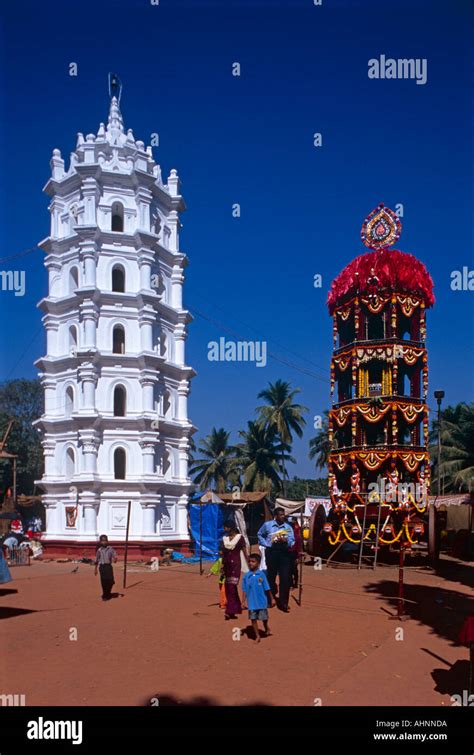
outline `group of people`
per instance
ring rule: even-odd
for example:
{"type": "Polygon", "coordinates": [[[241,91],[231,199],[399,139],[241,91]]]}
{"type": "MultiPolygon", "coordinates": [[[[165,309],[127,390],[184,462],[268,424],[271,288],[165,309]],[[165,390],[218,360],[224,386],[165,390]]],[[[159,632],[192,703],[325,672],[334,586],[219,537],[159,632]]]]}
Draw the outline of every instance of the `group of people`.
{"type": "MultiPolygon", "coordinates": [[[[11,519],[8,532],[0,537],[0,584],[9,583],[12,579],[8,563],[14,554],[18,552],[26,557],[32,556],[35,557],[42,554],[42,547],[39,542],[33,539],[38,532],[41,532],[41,519],[35,515],[24,522],[19,515],[18,518],[11,519]]],[[[12,515],[17,516],[16,512],[12,515]]]]}
{"type": "Polygon", "coordinates": [[[261,641],[257,622],[262,620],[266,635],[270,635],[268,609],[276,605],[284,612],[289,612],[289,602],[290,588],[298,586],[298,557],[301,547],[301,540],[298,523],[292,526],[286,521],[284,509],[277,507],[274,511],[273,520],[264,523],[258,532],[259,553],[248,553],[244,536],[238,532],[234,522],[225,523],[219,560],[211,567],[210,574],[218,574],[220,578],[220,607],[224,609],[226,619],[234,619],[247,607],[257,641],[261,641]],[[238,588],[242,572],[244,576],[242,582],[243,601],[241,601],[238,588]]]}
{"type": "MultiPolygon", "coordinates": [[[[224,609],[226,619],[236,618],[247,607],[257,642],[261,641],[258,622],[262,620],[266,636],[270,634],[268,609],[276,605],[284,612],[288,612],[290,588],[297,586],[297,574],[298,554],[301,548],[301,539],[297,522],[291,526],[285,519],[285,511],[277,506],[272,520],[264,523],[258,532],[259,553],[248,553],[245,539],[232,521],[225,524],[219,560],[212,566],[209,574],[218,574],[220,583],[220,607],[224,609]],[[239,594],[239,583],[243,572],[242,586],[243,602],[239,594]]],[[[95,575],[100,574],[103,602],[111,599],[114,582],[113,564],[117,562],[117,553],[110,544],[106,535],[101,535],[96,553],[95,566],[95,575]]],[[[0,544],[0,584],[12,579],[0,544]]],[[[2,544],[7,548],[17,547],[22,534],[12,529],[2,544]]]]}

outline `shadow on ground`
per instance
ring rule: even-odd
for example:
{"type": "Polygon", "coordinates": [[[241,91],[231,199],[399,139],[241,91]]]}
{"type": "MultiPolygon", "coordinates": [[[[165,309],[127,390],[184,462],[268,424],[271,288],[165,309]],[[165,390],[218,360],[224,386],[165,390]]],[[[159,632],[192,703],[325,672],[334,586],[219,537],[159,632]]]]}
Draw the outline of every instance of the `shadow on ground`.
{"type": "MultiPolygon", "coordinates": [[[[410,618],[429,627],[434,634],[447,639],[454,644],[458,644],[459,633],[466,617],[474,611],[474,600],[467,595],[447,588],[424,585],[404,584],[405,612],[410,618]]],[[[398,589],[398,582],[385,580],[377,583],[371,583],[365,589],[372,594],[376,593],[388,600],[392,613],[396,616],[398,589]]]]}
{"type": "Polygon", "coordinates": [[[12,607],[0,607],[0,620],[12,618],[17,616],[29,614],[38,612],[37,611],[29,609],[16,608],[12,607]]]}
{"type": "MultiPolygon", "coordinates": [[[[173,707],[177,706],[188,707],[225,707],[214,698],[205,696],[198,696],[187,699],[187,700],[178,698],[172,695],[157,693],[142,703],[147,707],[152,707],[156,706],[163,707],[173,707]]],[[[238,707],[271,707],[266,703],[255,701],[238,707]]]]}
{"type": "Polygon", "coordinates": [[[3,597],[10,594],[17,594],[18,592],[18,590],[9,588],[3,588],[5,589],[0,589],[0,597],[3,597]]]}
{"type": "MultiPolygon", "coordinates": [[[[474,611],[474,600],[469,596],[447,588],[424,585],[404,585],[405,613],[412,619],[429,627],[432,633],[450,641],[452,645],[459,645],[459,633],[466,617],[474,611]]],[[[445,668],[436,668],[430,673],[435,683],[435,691],[441,694],[457,694],[468,688],[469,678],[469,661],[459,660],[453,664],[433,653],[427,648],[420,649],[439,660],[445,664],[445,668]]],[[[377,593],[384,598],[395,598],[398,594],[398,583],[394,581],[383,581],[366,586],[369,593],[377,593]]],[[[391,613],[396,617],[397,600],[390,600],[391,613]]]]}
{"type": "Polygon", "coordinates": [[[470,564],[459,561],[449,560],[441,558],[438,562],[436,568],[436,576],[443,578],[452,582],[457,582],[466,586],[474,588],[474,568],[470,564]]]}
{"type": "Polygon", "coordinates": [[[435,691],[441,694],[447,694],[451,695],[458,694],[462,695],[462,691],[468,689],[469,677],[469,660],[459,660],[447,668],[440,668],[432,670],[431,675],[435,683],[435,691]]]}

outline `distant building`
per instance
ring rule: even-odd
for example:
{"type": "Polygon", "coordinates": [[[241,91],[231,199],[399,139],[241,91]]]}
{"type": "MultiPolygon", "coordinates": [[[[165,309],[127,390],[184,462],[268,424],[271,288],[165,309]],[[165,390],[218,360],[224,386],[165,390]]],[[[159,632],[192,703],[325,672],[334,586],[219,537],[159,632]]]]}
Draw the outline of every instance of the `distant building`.
{"type": "Polygon", "coordinates": [[[40,302],[47,339],[46,355],[36,362],[45,394],[45,413],[36,424],[41,434],[45,460],[44,476],[40,482],[47,519],[45,542],[60,549],[94,544],[101,532],[117,543],[125,539],[127,501],[131,500],[130,540],[140,552],[149,550],[158,544],[188,542],[187,505],[191,484],[188,474],[189,438],[194,429],[188,418],[187,402],[190,380],[195,373],[185,362],[186,327],[192,318],[181,302],[187,256],[179,250],[179,214],[185,207],[176,170],[172,170],[165,184],[149,147],[125,130],[117,98],[112,96],[107,126],[101,123],[97,134],[79,135],[67,171],[59,149],[52,150],[51,175],[44,190],[50,197],[51,235],[41,242],[49,277],[49,295],[40,302]]]}

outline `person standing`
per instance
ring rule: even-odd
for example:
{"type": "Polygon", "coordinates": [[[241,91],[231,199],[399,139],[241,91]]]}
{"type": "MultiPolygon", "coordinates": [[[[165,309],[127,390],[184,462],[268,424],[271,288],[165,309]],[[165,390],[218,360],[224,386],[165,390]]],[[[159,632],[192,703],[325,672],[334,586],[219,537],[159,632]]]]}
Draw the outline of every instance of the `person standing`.
{"type": "Polygon", "coordinates": [[[297,589],[299,582],[299,573],[298,569],[299,565],[299,556],[302,549],[302,545],[301,528],[299,523],[296,519],[292,519],[291,524],[293,531],[295,540],[294,545],[288,548],[291,560],[291,565],[290,580],[292,589],[297,589]]]}
{"type": "Polygon", "coordinates": [[[293,562],[289,549],[295,545],[295,539],[292,527],[285,520],[284,508],[278,507],[274,511],[274,519],[263,524],[258,533],[258,543],[265,547],[265,556],[267,568],[267,575],[271,591],[279,609],[287,613],[290,609],[288,605],[290,588],[291,573],[293,562]],[[278,575],[278,590],[275,582],[278,575]]]}
{"type": "Polygon", "coordinates": [[[254,553],[249,555],[249,570],[244,576],[242,586],[244,607],[248,606],[249,615],[255,635],[256,642],[260,642],[260,635],[258,625],[259,620],[263,622],[266,637],[271,635],[268,619],[268,609],[273,607],[272,595],[266,574],[260,567],[261,558],[259,554],[254,553]]]}
{"type": "Polygon", "coordinates": [[[102,589],[102,601],[110,600],[111,596],[111,591],[114,584],[114,575],[112,563],[116,563],[118,559],[116,552],[108,543],[108,537],[102,534],[99,539],[99,547],[97,548],[94,574],[96,575],[99,569],[102,589]]]}
{"type": "Polygon", "coordinates": [[[236,618],[237,614],[242,614],[242,608],[238,590],[238,586],[242,569],[243,561],[246,567],[246,552],[245,541],[242,535],[237,531],[236,526],[232,523],[224,523],[223,550],[223,566],[226,602],[225,613],[225,619],[236,618]]]}

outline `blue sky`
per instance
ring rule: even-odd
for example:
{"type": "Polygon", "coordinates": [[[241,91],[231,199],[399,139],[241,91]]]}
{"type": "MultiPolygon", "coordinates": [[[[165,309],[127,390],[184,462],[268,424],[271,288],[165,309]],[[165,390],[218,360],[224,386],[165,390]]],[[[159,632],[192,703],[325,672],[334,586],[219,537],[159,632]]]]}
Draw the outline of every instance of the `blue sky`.
{"type": "MultiPolygon", "coordinates": [[[[67,161],[78,131],[94,133],[108,112],[107,73],[114,70],[123,81],[122,110],[126,126],[148,144],[151,132],[159,132],[161,145],[153,151],[166,177],[173,166],[178,169],[188,209],[182,218],[181,246],[190,258],[185,289],[185,305],[196,314],[187,341],[187,360],[197,371],[190,400],[190,417],[198,427],[198,439],[215,425],[236,432],[253,418],[259,390],[279,377],[301,389],[300,400],[310,409],[304,439],[293,446],[298,462],[291,472],[311,476],[312,466],[307,457],[314,416],[329,407],[329,366],[333,328],[324,302],[332,279],[362,249],[358,235],[364,218],[381,200],[389,206],[404,204],[403,231],[397,247],[422,259],[433,276],[437,301],[428,318],[430,389],[445,388],[447,403],[473,399],[473,292],[450,290],[450,272],[474,267],[472,248],[472,134],[470,54],[471,3],[466,0],[397,2],[324,0],[319,8],[311,0],[192,2],[165,2],[153,7],[148,0],[85,0],[79,4],[26,2],[4,4],[0,12],[2,43],[0,79],[2,147],[1,215],[2,259],[35,246],[49,232],[48,198],[43,194],[52,148],[59,147],[67,161]],[[242,338],[264,340],[274,355],[263,369],[252,364],[208,362],[208,343],[230,331],[242,338]],[[422,87],[412,80],[369,80],[367,60],[382,55],[397,58],[427,58],[428,80],[422,87]],[[323,147],[313,147],[313,133],[322,132],[323,147]],[[241,77],[231,76],[232,63],[241,63],[241,77]],[[71,61],[78,64],[78,77],[67,75],[71,61]],[[232,218],[232,204],[241,204],[241,218],[232,218]],[[322,274],[322,289],[313,288],[314,274],[322,274]]],[[[44,339],[36,303],[47,291],[41,250],[0,267],[26,271],[26,296],[0,291],[2,319],[0,379],[35,376],[33,361],[43,353],[44,339]]]]}

